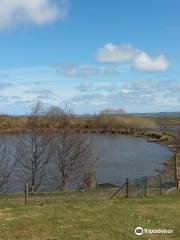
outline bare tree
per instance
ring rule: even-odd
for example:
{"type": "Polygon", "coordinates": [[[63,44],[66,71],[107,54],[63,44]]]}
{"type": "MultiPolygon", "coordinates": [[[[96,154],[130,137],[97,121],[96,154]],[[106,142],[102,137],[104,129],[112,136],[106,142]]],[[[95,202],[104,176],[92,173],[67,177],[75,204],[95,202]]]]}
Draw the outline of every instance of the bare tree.
{"type": "MultiPolygon", "coordinates": [[[[63,120],[67,124],[64,124],[63,128],[60,133],[56,135],[53,147],[54,157],[54,162],[55,166],[53,166],[53,174],[55,177],[61,190],[66,190],[73,185],[79,186],[83,184],[83,180],[85,180],[90,173],[95,171],[95,167],[97,159],[93,158],[93,145],[91,137],[85,134],[81,133],[80,129],[72,129],[70,126],[70,121],[67,119],[73,119],[73,114],[67,110],[63,110],[59,116],[59,120],[63,120]]],[[[52,111],[51,113],[53,118],[52,111]]]]}
{"type": "Polygon", "coordinates": [[[64,129],[60,136],[56,136],[56,141],[54,145],[55,161],[55,163],[56,167],[54,172],[56,177],[60,185],[61,190],[67,190],[70,185],[73,184],[73,185],[80,184],[84,177],[88,175],[88,173],[92,172],[92,168],[94,167],[94,163],[92,160],[92,144],[91,140],[89,140],[85,134],[78,133],[74,132],[70,132],[68,129],[64,129]]]}
{"type": "Polygon", "coordinates": [[[7,138],[8,137],[1,136],[0,143],[0,188],[1,190],[8,181],[10,176],[16,165],[16,163],[12,157],[12,152],[10,148],[10,144],[7,138]]]}
{"type": "Polygon", "coordinates": [[[29,184],[29,190],[32,192],[37,191],[42,183],[42,181],[45,177],[47,167],[50,160],[52,156],[53,136],[50,132],[44,132],[41,128],[41,123],[44,119],[44,114],[42,104],[38,99],[33,105],[31,114],[27,122],[29,131],[28,134],[24,134],[20,136],[20,138],[16,147],[16,158],[19,164],[19,168],[22,174],[23,180],[29,184]]]}
{"type": "Polygon", "coordinates": [[[180,151],[180,129],[178,129],[177,132],[177,150],[180,151]]]}
{"type": "Polygon", "coordinates": [[[75,120],[75,116],[74,118],[72,111],[67,107],[69,106],[65,105],[64,108],[61,108],[57,106],[52,106],[48,109],[46,115],[48,120],[49,126],[50,124],[51,129],[62,129],[68,126],[69,127],[73,126],[72,125],[72,119],[75,120]]]}

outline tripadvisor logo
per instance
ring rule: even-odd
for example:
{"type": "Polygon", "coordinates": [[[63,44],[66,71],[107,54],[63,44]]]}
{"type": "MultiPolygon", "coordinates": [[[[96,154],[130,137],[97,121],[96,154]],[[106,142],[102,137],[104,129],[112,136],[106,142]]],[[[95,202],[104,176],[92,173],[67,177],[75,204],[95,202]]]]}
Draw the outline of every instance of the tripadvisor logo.
{"type": "Polygon", "coordinates": [[[141,227],[136,227],[135,230],[135,234],[138,236],[140,236],[144,234],[172,234],[173,232],[173,230],[171,229],[164,229],[166,228],[162,229],[150,229],[144,228],[144,229],[141,227]]]}
{"type": "Polygon", "coordinates": [[[141,227],[136,227],[135,232],[135,234],[139,236],[143,234],[143,228],[141,227]]]}

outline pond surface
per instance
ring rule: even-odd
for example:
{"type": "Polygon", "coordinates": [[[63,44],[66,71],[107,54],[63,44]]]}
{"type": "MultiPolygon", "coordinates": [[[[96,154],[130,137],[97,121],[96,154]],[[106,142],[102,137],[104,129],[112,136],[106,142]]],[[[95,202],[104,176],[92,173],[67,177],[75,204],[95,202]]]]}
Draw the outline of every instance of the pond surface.
{"type": "MultiPolygon", "coordinates": [[[[165,146],[155,143],[150,143],[144,138],[134,137],[122,135],[108,134],[100,134],[98,135],[94,135],[95,147],[96,147],[95,151],[100,152],[101,160],[98,165],[96,175],[97,173],[97,177],[98,183],[102,183],[121,184],[125,181],[126,177],[135,178],[139,178],[144,176],[148,176],[157,175],[156,170],[163,169],[163,163],[167,160],[171,158],[173,154],[165,146]]],[[[15,176],[12,176],[8,184],[6,187],[6,191],[11,192],[23,191],[23,186],[20,179],[15,176]]],[[[50,182],[42,187],[40,191],[55,191],[54,185],[52,181],[48,181],[50,182]]]]}
{"type": "Polygon", "coordinates": [[[157,170],[163,169],[163,163],[167,160],[171,158],[173,154],[165,146],[155,143],[149,143],[145,138],[141,138],[121,135],[98,135],[96,137],[97,145],[100,146],[103,152],[103,162],[99,166],[97,172],[97,176],[98,182],[103,183],[107,182],[114,184],[121,184],[128,177],[132,178],[136,178],[155,175],[157,170]]]}

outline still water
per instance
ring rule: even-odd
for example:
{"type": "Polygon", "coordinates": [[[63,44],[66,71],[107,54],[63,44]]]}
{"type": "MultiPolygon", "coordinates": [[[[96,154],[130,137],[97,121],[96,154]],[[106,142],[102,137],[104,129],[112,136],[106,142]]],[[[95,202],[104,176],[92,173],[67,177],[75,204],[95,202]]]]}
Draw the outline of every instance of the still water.
{"type": "MultiPolygon", "coordinates": [[[[149,143],[146,139],[142,138],[121,135],[109,134],[94,135],[95,147],[95,151],[100,152],[101,158],[96,171],[98,183],[104,183],[119,184],[123,183],[126,177],[135,178],[139,178],[139,177],[155,175],[157,170],[163,169],[163,162],[171,158],[173,154],[164,146],[154,143],[149,143]]],[[[6,191],[10,192],[14,192],[23,191],[23,186],[20,179],[15,176],[12,176],[7,186],[6,187],[6,191]]],[[[41,189],[41,191],[55,191],[54,185],[52,181],[47,182],[41,189]]]]}
{"type": "Polygon", "coordinates": [[[97,174],[98,182],[102,183],[109,182],[107,183],[119,184],[123,182],[126,177],[137,178],[146,176],[150,176],[156,174],[156,170],[163,169],[163,165],[164,161],[170,159],[173,154],[166,147],[156,143],[149,143],[146,139],[128,136],[118,135],[97,135],[96,138],[97,143],[103,150],[103,162],[99,166],[97,170],[97,174]]]}

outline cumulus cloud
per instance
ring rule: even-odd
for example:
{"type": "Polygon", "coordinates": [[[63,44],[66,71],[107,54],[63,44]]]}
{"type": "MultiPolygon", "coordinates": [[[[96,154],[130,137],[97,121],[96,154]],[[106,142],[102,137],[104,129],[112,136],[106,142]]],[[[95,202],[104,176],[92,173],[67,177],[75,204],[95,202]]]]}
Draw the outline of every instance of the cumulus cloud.
{"type": "Polygon", "coordinates": [[[0,0],[0,30],[5,29],[11,28],[15,26],[20,25],[32,24],[40,26],[47,24],[53,23],[54,22],[65,17],[67,13],[67,0],[13,0],[0,0]]]}
{"type": "Polygon", "coordinates": [[[130,45],[114,45],[111,43],[107,43],[103,48],[99,49],[97,56],[97,60],[104,63],[121,63],[126,62],[133,59],[135,56],[137,52],[137,50],[133,47],[130,45]]]}
{"type": "Polygon", "coordinates": [[[143,52],[142,52],[138,54],[137,55],[134,60],[134,62],[136,69],[149,72],[157,72],[166,71],[168,69],[169,65],[168,61],[167,60],[164,55],[161,55],[157,57],[152,58],[147,54],[143,52]]]}
{"type": "Polygon", "coordinates": [[[120,64],[130,62],[132,62],[134,66],[137,70],[139,70],[147,72],[160,72],[165,71],[167,70],[169,66],[169,62],[163,54],[159,55],[160,56],[153,57],[149,55],[143,51],[130,45],[115,45],[111,43],[107,43],[103,48],[99,49],[99,50],[96,57],[99,62],[113,64],[120,64]]]}

